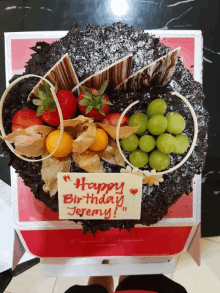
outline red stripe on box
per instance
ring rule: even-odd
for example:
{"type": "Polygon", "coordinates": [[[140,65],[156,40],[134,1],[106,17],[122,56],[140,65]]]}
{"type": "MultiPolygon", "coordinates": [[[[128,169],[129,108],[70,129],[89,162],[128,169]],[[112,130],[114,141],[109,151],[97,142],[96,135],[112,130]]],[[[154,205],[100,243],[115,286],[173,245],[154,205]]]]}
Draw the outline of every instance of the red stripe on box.
{"type": "Polygon", "coordinates": [[[143,255],[150,256],[167,256],[177,254],[183,250],[192,227],[146,227],[144,228],[134,228],[129,232],[126,230],[119,231],[118,229],[112,229],[106,232],[102,232],[98,231],[95,238],[90,232],[84,235],[81,234],[82,230],[43,230],[20,231],[31,253],[40,257],[82,257],[105,256],[139,256],[143,255]]]}

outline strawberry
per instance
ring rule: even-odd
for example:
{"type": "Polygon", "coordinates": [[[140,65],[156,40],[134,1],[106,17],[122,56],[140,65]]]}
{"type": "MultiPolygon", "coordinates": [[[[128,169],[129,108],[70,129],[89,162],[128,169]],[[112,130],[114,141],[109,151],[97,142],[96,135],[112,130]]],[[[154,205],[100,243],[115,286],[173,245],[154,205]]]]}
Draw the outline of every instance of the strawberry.
{"type": "MultiPolygon", "coordinates": [[[[118,121],[121,115],[120,113],[110,113],[112,114],[107,115],[100,123],[106,124],[114,126],[117,126],[118,121]]],[[[126,126],[128,123],[129,118],[125,115],[122,120],[121,125],[122,126],[126,126]]]]}
{"type": "Polygon", "coordinates": [[[21,130],[26,128],[26,126],[20,125],[15,123],[13,124],[12,125],[12,132],[19,130],[21,130]]]}
{"type": "Polygon", "coordinates": [[[83,91],[81,91],[77,101],[81,113],[88,117],[92,118],[95,120],[100,120],[102,119],[109,113],[110,109],[110,105],[112,105],[108,97],[104,92],[107,86],[108,82],[109,81],[105,81],[99,90],[93,88],[89,88],[82,86],[83,91]]]}
{"type": "Polygon", "coordinates": [[[37,117],[37,115],[35,111],[30,109],[22,109],[15,114],[12,119],[12,132],[20,129],[24,129],[30,126],[35,125],[42,125],[43,123],[41,117],[37,117]]]}
{"type": "Polygon", "coordinates": [[[110,124],[110,123],[107,117],[110,115],[108,115],[101,121],[100,122],[100,123],[105,124],[111,125],[110,124]]]}
{"type": "MultiPolygon", "coordinates": [[[[50,125],[54,126],[58,126],[60,124],[60,120],[56,104],[53,98],[50,89],[50,87],[46,82],[45,85],[41,85],[38,89],[38,95],[39,99],[34,99],[32,103],[38,106],[39,106],[37,112],[37,116],[41,116],[43,120],[43,121],[50,125]]],[[[64,121],[65,120],[73,118],[76,112],[77,108],[77,104],[76,100],[74,96],[70,91],[66,90],[59,90],[57,93],[57,98],[59,102],[63,116],[64,121]]]]}

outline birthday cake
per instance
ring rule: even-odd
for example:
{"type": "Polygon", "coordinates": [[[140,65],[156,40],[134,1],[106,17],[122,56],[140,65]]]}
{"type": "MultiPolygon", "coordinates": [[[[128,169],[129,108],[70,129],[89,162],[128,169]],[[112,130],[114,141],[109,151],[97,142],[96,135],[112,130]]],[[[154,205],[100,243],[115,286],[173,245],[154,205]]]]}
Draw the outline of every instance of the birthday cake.
{"type": "MultiPolygon", "coordinates": [[[[136,224],[151,225],[157,223],[167,214],[168,208],[172,205],[184,194],[189,194],[192,190],[192,181],[195,175],[201,173],[205,160],[207,145],[207,134],[208,114],[203,105],[204,97],[202,85],[195,81],[178,57],[179,48],[173,51],[161,43],[159,39],[141,30],[120,23],[116,23],[111,26],[95,26],[87,25],[85,29],[81,29],[76,26],[72,26],[68,34],[59,40],[50,44],[43,42],[38,42],[32,49],[34,53],[26,66],[24,75],[32,74],[44,77],[67,53],[74,69],[72,89],[78,104],[78,108],[72,111],[72,122],[64,125],[64,130],[71,126],[70,134],[76,131],[75,124],[83,126],[91,127],[90,132],[96,129],[96,136],[92,137],[84,151],[83,143],[88,140],[88,133],[80,128],[75,136],[83,139],[77,146],[75,142],[72,158],[67,162],[68,169],[58,169],[65,172],[96,172],[115,173],[128,172],[133,170],[144,175],[145,180],[142,190],[141,215],[140,220],[80,220],[85,233],[90,231],[94,234],[97,230],[106,231],[111,228],[132,229],[136,224]],[[98,107],[100,102],[102,107],[98,118],[91,115],[92,111],[98,107]],[[99,72],[102,79],[96,87],[93,79],[99,72]],[[180,165],[191,145],[195,145],[185,162],[180,165]],[[93,165],[94,156],[87,153],[88,147],[99,160],[93,165]],[[117,66],[123,69],[119,77],[115,78],[118,72],[113,73],[117,66]],[[162,177],[153,172],[152,176],[146,175],[155,170],[159,172],[165,170],[162,177]],[[121,126],[118,129],[118,119],[125,110],[121,126]],[[191,106],[192,110],[178,96],[185,98],[191,106]],[[101,138],[100,143],[95,142],[98,131],[101,138]],[[177,136],[181,142],[177,150],[177,136]],[[177,128],[171,123],[178,120],[177,128]],[[91,104],[91,99],[95,100],[98,104],[91,104]],[[198,124],[195,130],[195,116],[198,124]],[[88,155],[83,160],[81,154],[88,155]],[[131,169],[128,168],[126,162],[130,163],[131,169]],[[100,150],[100,144],[105,145],[100,150]],[[165,173],[169,169],[174,171],[165,173]]],[[[26,161],[14,154],[3,141],[4,154],[9,157],[9,165],[13,167],[33,193],[35,197],[49,207],[53,212],[58,212],[58,193],[54,185],[46,184],[45,173],[51,170],[48,162],[52,157],[44,161],[37,161],[40,156],[27,151],[22,153],[22,146],[19,150],[22,155],[35,158],[36,162],[26,161]]],[[[6,136],[20,130],[16,128],[15,114],[24,109],[29,109],[36,112],[42,106],[42,102],[35,102],[37,93],[32,90],[37,87],[39,80],[35,77],[30,77],[17,82],[7,95],[3,107],[2,118],[6,136]]],[[[45,120],[43,124],[47,126],[48,138],[51,134],[50,126],[54,129],[54,125],[45,120]]],[[[48,142],[47,150],[50,154],[55,149],[49,150],[48,142]]],[[[11,82],[15,80],[20,76],[14,76],[11,82]]]]}

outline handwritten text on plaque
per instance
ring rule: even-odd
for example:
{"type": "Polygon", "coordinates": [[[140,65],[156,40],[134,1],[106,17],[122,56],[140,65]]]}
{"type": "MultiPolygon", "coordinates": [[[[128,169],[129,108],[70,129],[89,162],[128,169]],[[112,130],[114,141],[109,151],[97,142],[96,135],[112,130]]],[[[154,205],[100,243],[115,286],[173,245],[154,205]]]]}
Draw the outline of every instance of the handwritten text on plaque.
{"type": "Polygon", "coordinates": [[[107,220],[122,219],[140,219],[141,207],[142,183],[142,177],[127,173],[123,174],[105,173],[58,173],[58,186],[59,208],[59,219],[103,219],[107,220]]]}

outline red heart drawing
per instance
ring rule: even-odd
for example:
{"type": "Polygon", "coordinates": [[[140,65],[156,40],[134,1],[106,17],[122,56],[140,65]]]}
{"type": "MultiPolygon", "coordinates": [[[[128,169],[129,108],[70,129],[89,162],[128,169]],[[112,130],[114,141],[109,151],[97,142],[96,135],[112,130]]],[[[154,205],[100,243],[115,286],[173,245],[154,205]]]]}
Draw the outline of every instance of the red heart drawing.
{"type": "Polygon", "coordinates": [[[130,194],[131,192],[134,196],[138,191],[138,189],[130,189],[130,194]]]}

